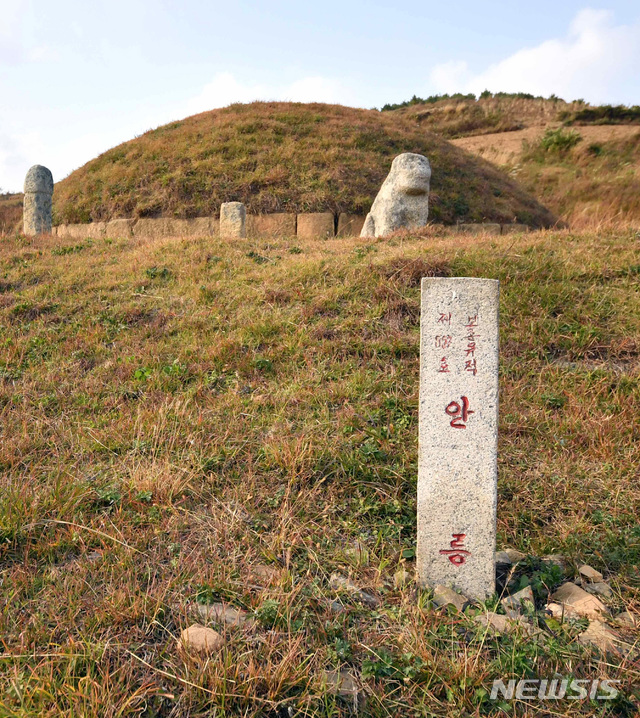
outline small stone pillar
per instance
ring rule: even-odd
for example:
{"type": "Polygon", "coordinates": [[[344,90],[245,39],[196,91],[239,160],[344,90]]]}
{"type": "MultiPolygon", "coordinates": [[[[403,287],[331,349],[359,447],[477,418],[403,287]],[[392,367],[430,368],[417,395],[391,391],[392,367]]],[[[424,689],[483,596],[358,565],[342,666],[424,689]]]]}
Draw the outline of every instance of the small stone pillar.
{"type": "Polygon", "coordinates": [[[435,586],[439,584],[459,589],[471,597],[483,600],[494,593],[497,485],[499,282],[490,278],[422,278],[419,425],[417,573],[420,584],[435,586]]]}
{"type": "Polygon", "coordinates": [[[221,203],[220,216],[220,234],[221,238],[246,238],[246,210],[244,204],[240,202],[221,203]]]}
{"type": "Polygon", "coordinates": [[[26,176],[24,186],[23,223],[24,234],[28,236],[50,233],[52,228],[52,197],[54,185],[52,174],[48,168],[40,165],[34,165],[29,170],[26,176]]]}

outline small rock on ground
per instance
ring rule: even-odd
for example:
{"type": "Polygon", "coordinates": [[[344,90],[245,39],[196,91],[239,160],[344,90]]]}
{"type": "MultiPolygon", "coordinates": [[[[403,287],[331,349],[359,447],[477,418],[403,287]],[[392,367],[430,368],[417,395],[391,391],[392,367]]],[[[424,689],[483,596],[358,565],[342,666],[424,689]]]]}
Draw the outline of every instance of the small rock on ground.
{"type": "Polygon", "coordinates": [[[554,601],[572,609],[578,615],[591,618],[597,618],[598,616],[607,612],[605,605],[595,596],[591,595],[571,582],[566,582],[551,596],[554,601]]]}
{"type": "Polygon", "coordinates": [[[498,564],[510,565],[513,563],[507,551],[497,551],[495,554],[495,563],[498,564]]]}
{"type": "Polygon", "coordinates": [[[625,611],[618,614],[615,618],[615,622],[625,627],[635,627],[637,624],[637,620],[634,615],[627,611],[625,611]]]}
{"type": "Polygon", "coordinates": [[[578,618],[579,614],[570,607],[559,603],[551,602],[546,605],[546,611],[551,614],[552,617],[557,620],[561,620],[565,618],[578,618]]]}
{"type": "Polygon", "coordinates": [[[527,608],[531,609],[535,608],[535,600],[531,586],[526,586],[526,587],[517,592],[502,599],[500,603],[504,608],[507,616],[514,617],[520,616],[525,612],[527,608]]]}
{"type": "Polygon", "coordinates": [[[596,582],[603,582],[603,576],[600,572],[585,564],[581,566],[578,570],[581,578],[587,581],[595,583],[596,582]]]}
{"type": "Polygon", "coordinates": [[[224,640],[222,636],[214,630],[203,626],[199,624],[193,624],[182,631],[177,643],[178,649],[190,652],[195,652],[204,655],[210,655],[220,650],[224,644],[224,640]]]}
{"type": "Polygon", "coordinates": [[[503,553],[506,553],[512,563],[516,563],[525,559],[527,555],[515,549],[509,548],[503,553]]]}
{"type": "Polygon", "coordinates": [[[434,589],[433,598],[433,602],[436,606],[440,607],[448,605],[453,605],[458,611],[462,612],[465,606],[469,603],[469,599],[465,596],[456,592],[452,589],[446,586],[438,585],[434,589]]]}
{"type": "Polygon", "coordinates": [[[621,641],[617,634],[602,621],[595,620],[590,622],[586,631],[578,635],[578,641],[585,645],[591,645],[596,647],[604,654],[608,653],[625,654],[629,652],[629,647],[621,641]]]}

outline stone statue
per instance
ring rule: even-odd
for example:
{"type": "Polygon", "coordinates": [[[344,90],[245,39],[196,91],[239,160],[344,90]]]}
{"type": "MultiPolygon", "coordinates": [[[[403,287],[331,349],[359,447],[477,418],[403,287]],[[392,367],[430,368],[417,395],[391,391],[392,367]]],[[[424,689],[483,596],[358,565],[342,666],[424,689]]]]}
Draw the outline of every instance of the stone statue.
{"type": "Polygon", "coordinates": [[[52,228],[52,197],[54,184],[51,171],[46,167],[39,165],[35,165],[29,169],[26,176],[24,186],[23,225],[24,234],[30,236],[41,234],[50,233],[52,228]]]}
{"type": "Polygon", "coordinates": [[[427,224],[428,214],[428,201],[430,185],[431,171],[428,159],[424,156],[412,153],[404,153],[394,158],[390,171],[373,203],[361,233],[360,237],[382,237],[402,229],[419,229],[427,224]]]}

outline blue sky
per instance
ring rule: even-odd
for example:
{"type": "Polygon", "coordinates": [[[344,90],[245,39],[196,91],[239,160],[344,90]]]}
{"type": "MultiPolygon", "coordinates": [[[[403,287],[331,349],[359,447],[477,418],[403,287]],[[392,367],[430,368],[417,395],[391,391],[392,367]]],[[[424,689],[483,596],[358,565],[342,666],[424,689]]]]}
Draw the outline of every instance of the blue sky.
{"type": "Polygon", "coordinates": [[[20,191],[26,170],[36,162],[50,167],[57,181],[101,152],[163,123],[236,101],[271,99],[338,102],[363,107],[379,107],[385,103],[441,92],[523,91],[598,102],[640,104],[640,4],[628,0],[589,6],[579,2],[469,2],[361,2],[326,0],[320,4],[274,0],[229,2],[146,0],[2,0],[0,11],[0,188],[5,191],[20,191]]]}

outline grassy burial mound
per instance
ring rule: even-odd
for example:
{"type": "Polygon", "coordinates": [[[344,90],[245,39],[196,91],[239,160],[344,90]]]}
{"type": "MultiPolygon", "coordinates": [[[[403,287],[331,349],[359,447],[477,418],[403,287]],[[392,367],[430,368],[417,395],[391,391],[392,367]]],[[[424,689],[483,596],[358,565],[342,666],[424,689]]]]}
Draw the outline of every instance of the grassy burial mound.
{"type": "Polygon", "coordinates": [[[196,115],[152,130],[97,157],[56,185],[54,196],[55,220],[60,223],[78,223],[122,217],[151,217],[162,216],[184,218],[217,214],[222,201],[243,201],[250,213],[335,211],[366,214],[395,156],[405,151],[427,155],[432,165],[431,219],[441,223],[494,221],[505,222],[517,221],[536,226],[548,226],[555,221],[551,213],[505,174],[485,162],[424,131],[415,121],[390,113],[321,104],[260,103],[233,106],[196,115]]]}
{"type": "MultiPolygon", "coordinates": [[[[614,615],[640,607],[638,363],[640,250],[630,234],[537,233],[483,237],[447,236],[441,227],[427,239],[237,242],[202,239],[66,241],[53,237],[0,242],[0,554],[1,716],[107,715],[205,718],[209,716],[350,716],[355,695],[338,696],[326,672],[343,670],[361,692],[362,716],[503,716],[511,705],[488,699],[493,680],[564,677],[620,679],[621,694],[606,715],[637,715],[637,653],[603,655],[580,641],[589,621],[580,615],[553,618],[543,610],[549,595],[585,562],[604,574],[614,593],[604,600],[611,630],[630,647],[638,629],[613,622],[614,615]],[[461,612],[435,607],[431,590],[417,590],[411,579],[415,556],[420,277],[428,275],[496,277],[501,281],[501,344],[498,548],[514,548],[529,556],[505,575],[509,591],[532,586],[536,619],[496,635],[480,623],[486,610],[505,612],[497,599],[461,612]],[[194,621],[213,626],[225,640],[208,661],[176,650],[176,636],[194,621]],[[563,554],[565,571],[539,560],[545,554],[563,554]],[[222,601],[235,612],[226,626],[214,606],[222,601]]],[[[604,701],[553,701],[553,716],[594,716],[604,701]]],[[[521,715],[540,715],[546,704],[533,701],[521,715]]]]}

